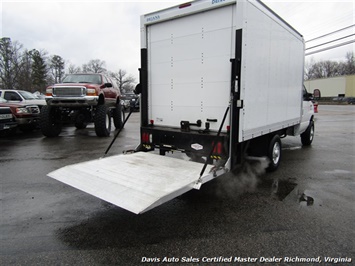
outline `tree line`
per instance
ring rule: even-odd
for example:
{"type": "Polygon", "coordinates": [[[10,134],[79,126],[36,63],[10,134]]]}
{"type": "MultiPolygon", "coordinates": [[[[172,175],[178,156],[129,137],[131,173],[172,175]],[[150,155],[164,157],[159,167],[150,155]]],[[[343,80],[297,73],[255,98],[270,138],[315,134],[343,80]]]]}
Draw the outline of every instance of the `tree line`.
{"type": "Polygon", "coordinates": [[[93,59],[79,67],[70,63],[66,70],[65,60],[60,55],[50,55],[44,50],[31,49],[33,50],[24,49],[22,44],[17,41],[12,41],[11,38],[4,37],[0,39],[0,88],[5,89],[20,89],[32,92],[38,91],[44,93],[47,86],[56,83],[60,83],[66,74],[79,73],[105,73],[114,79],[117,83],[122,92],[128,92],[133,90],[136,81],[134,77],[128,74],[124,69],[120,69],[116,72],[110,71],[105,68],[105,61],[98,59],[93,59]]]}
{"type": "MultiPolygon", "coordinates": [[[[134,77],[128,74],[123,68],[115,72],[110,71],[105,68],[105,61],[98,59],[93,59],[84,64],[80,67],[70,64],[65,72],[66,63],[64,59],[58,55],[50,55],[44,50],[31,49],[33,50],[24,49],[22,44],[16,41],[13,42],[10,38],[5,37],[0,39],[0,88],[5,89],[23,89],[33,92],[35,91],[44,92],[47,85],[61,82],[66,73],[105,73],[112,77],[117,83],[122,92],[128,92],[133,90],[136,81],[134,77]]],[[[346,60],[338,62],[329,60],[316,62],[312,59],[305,64],[304,78],[307,80],[355,74],[355,61],[354,52],[348,52],[346,55],[346,60]]]]}
{"type": "Polygon", "coordinates": [[[355,75],[355,61],[354,52],[347,52],[346,55],[346,60],[338,62],[328,60],[315,62],[314,58],[305,64],[305,68],[304,75],[306,80],[325,78],[348,75],[355,75]]]}

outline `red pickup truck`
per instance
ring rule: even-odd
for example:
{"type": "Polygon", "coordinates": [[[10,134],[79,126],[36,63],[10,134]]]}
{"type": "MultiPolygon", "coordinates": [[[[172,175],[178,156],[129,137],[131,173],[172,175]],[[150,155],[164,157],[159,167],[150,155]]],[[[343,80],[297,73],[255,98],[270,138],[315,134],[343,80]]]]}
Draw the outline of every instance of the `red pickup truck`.
{"type": "Polygon", "coordinates": [[[17,126],[20,130],[25,131],[30,131],[38,127],[40,114],[40,110],[39,106],[32,104],[10,102],[0,97],[0,130],[6,130],[7,132],[11,132],[11,130],[17,126]]]}
{"type": "Polygon", "coordinates": [[[110,135],[111,127],[111,117],[116,128],[121,128],[124,120],[124,113],[122,109],[120,100],[121,94],[119,89],[115,82],[110,77],[97,73],[69,74],[63,79],[62,83],[53,85],[46,88],[46,98],[47,106],[42,107],[41,116],[41,129],[43,134],[48,137],[54,137],[59,135],[61,131],[63,122],[73,122],[78,129],[86,128],[87,123],[94,122],[96,135],[100,137],[106,137],[110,135]]]}

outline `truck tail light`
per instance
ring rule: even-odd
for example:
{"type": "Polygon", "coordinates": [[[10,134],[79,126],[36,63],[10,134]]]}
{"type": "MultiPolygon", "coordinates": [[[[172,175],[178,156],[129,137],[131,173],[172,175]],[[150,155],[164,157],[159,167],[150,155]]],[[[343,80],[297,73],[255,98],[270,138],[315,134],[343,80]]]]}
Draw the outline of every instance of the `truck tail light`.
{"type": "Polygon", "coordinates": [[[146,132],[143,132],[141,137],[142,143],[151,143],[152,141],[152,135],[146,132]]]}
{"type": "Polygon", "coordinates": [[[223,147],[222,142],[217,142],[215,146],[214,147],[213,154],[220,155],[221,155],[223,151],[223,147]]]}

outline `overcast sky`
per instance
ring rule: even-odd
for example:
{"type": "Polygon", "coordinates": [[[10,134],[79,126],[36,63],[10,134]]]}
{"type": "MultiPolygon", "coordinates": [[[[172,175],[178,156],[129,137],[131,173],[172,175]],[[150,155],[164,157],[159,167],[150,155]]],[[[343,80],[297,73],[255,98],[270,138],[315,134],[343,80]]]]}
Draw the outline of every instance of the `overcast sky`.
{"type": "MultiPolygon", "coordinates": [[[[148,1],[144,0],[138,1],[122,1],[116,0],[106,1],[32,1],[0,0],[0,16],[1,22],[0,29],[1,37],[10,37],[13,41],[17,41],[22,44],[25,49],[31,49],[46,50],[49,55],[60,55],[65,61],[67,66],[73,64],[80,67],[92,59],[99,59],[106,62],[106,68],[111,71],[117,71],[124,68],[128,73],[138,77],[138,69],[140,65],[140,15],[182,3],[187,1],[148,1]]],[[[264,2],[303,35],[306,41],[351,25],[355,25],[355,0],[325,1],[307,1],[265,0],[264,2]]],[[[345,59],[346,52],[355,50],[355,43],[305,57],[309,61],[311,57],[317,60],[337,60],[345,59]]],[[[351,28],[315,41],[307,43],[309,47],[355,33],[355,27],[351,28]]],[[[343,42],[355,39],[353,35],[352,36],[339,42],[343,42]]],[[[325,48],[322,46],[313,50],[325,48]]],[[[332,43],[327,46],[336,44],[332,43]]]]}

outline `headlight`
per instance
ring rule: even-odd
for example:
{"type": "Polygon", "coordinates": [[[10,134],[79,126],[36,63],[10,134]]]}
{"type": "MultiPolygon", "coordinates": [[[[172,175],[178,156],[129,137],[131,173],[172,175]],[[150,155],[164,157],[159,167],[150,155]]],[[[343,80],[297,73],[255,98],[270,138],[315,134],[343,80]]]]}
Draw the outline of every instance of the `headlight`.
{"type": "Polygon", "coordinates": [[[96,90],[91,88],[87,88],[86,93],[88,96],[96,96],[96,90]]]}
{"type": "Polygon", "coordinates": [[[46,91],[46,96],[52,96],[53,90],[52,88],[47,88],[46,91]]]}
{"type": "Polygon", "coordinates": [[[29,114],[30,113],[29,110],[24,107],[18,107],[20,108],[16,108],[16,113],[19,114],[29,114]]]}

